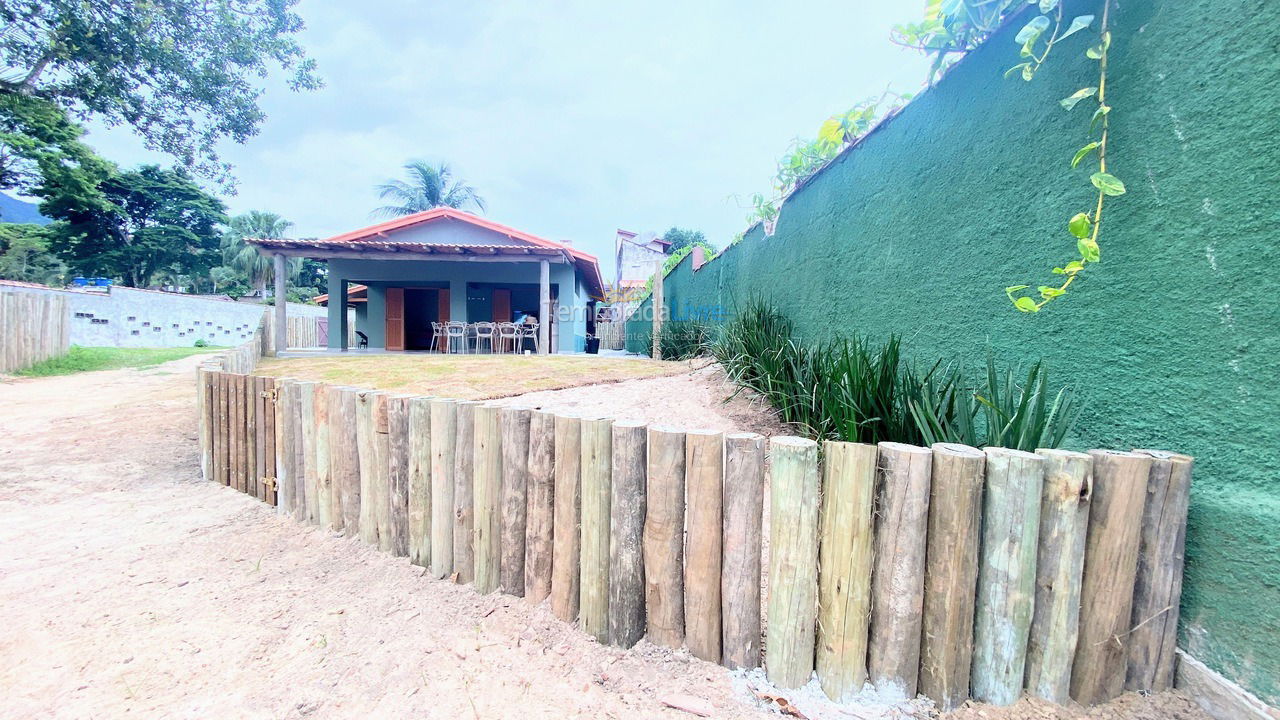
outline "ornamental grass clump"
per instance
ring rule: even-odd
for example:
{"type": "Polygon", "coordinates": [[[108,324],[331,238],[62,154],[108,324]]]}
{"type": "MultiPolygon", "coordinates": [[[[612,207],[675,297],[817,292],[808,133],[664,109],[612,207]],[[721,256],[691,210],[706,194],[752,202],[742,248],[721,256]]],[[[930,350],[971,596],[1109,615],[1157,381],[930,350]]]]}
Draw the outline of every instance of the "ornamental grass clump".
{"type": "Polygon", "coordinates": [[[1014,371],[998,372],[989,353],[985,378],[970,382],[954,363],[941,358],[924,371],[903,359],[901,340],[895,335],[882,342],[860,337],[810,345],[795,339],[793,323],[763,300],[751,300],[707,347],[733,383],[761,394],[779,412],[783,421],[797,426],[803,434],[816,438],[868,443],[891,441],[920,445],[944,442],[1025,450],[1060,446],[1080,414],[1070,388],[1051,390],[1045,365],[1037,361],[1020,385],[1014,371]]]}

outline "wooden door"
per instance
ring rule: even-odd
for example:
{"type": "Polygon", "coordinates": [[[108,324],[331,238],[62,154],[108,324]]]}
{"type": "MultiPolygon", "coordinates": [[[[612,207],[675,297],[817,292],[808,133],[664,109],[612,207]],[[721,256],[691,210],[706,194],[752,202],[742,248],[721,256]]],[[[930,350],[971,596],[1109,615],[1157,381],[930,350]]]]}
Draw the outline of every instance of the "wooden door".
{"type": "MultiPolygon", "coordinates": [[[[442,325],[450,321],[450,291],[446,288],[437,289],[437,300],[438,306],[437,313],[438,321],[442,325]]],[[[442,331],[437,337],[437,346],[436,351],[443,352],[447,351],[448,340],[442,331]]]]}
{"type": "Polygon", "coordinates": [[[511,290],[507,288],[496,288],[493,290],[492,307],[492,318],[493,322],[510,322],[512,319],[511,296],[511,290]]]}
{"type": "Polygon", "coordinates": [[[386,319],[385,348],[389,351],[403,351],[405,347],[404,302],[404,288],[387,288],[385,292],[385,313],[386,319]]]}
{"type": "Polygon", "coordinates": [[[450,293],[449,289],[443,288],[437,290],[438,302],[438,321],[442,323],[450,321],[450,293]]]}

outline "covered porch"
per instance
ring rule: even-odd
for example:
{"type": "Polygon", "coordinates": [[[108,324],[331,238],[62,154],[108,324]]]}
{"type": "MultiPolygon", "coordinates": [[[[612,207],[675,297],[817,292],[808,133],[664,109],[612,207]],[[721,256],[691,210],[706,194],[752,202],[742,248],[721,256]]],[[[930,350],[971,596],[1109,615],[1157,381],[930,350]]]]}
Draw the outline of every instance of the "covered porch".
{"type": "MultiPolygon", "coordinates": [[[[404,351],[433,351],[471,349],[476,343],[441,343],[442,324],[504,324],[517,323],[528,337],[505,343],[505,350],[535,350],[541,353],[582,352],[593,323],[593,308],[602,287],[595,258],[562,243],[545,240],[455,209],[439,208],[324,240],[263,239],[251,241],[282,266],[287,255],[326,260],[328,293],[316,299],[329,308],[328,348],[339,351],[348,350],[348,307],[354,308],[355,334],[369,350],[404,351]]],[[[277,274],[277,296],[283,296],[282,271],[277,274]]],[[[499,349],[497,342],[480,343],[481,349],[499,349]]]]}

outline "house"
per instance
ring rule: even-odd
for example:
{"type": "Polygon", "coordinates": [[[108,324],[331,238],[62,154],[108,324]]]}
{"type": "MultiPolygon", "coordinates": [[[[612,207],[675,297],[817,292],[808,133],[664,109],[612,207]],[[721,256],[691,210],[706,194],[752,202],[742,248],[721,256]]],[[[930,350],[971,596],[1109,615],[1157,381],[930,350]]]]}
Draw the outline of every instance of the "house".
{"type": "Polygon", "coordinates": [[[367,336],[370,349],[401,350],[431,350],[433,321],[516,321],[528,315],[539,321],[540,347],[544,352],[582,352],[596,300],[604,291],[597,258],[564,243],[547,240],[457,209],[436,208],[324,239],[256,239],[248,241],[282,265],[285,257],[306,257],[327,261],[328,294],[319,298],[329,307],[329,349],[346,350],[347,305],[355,308],[356,330],[367,336]],[[346,302],[333,302],[333,298],[346,298],[346,302]]]}
{"type": "Polygon", "coordinates": [[[636,292],[645,287],[647,282],[654,274],[659,264],[665,261],[671,244],[651,231],[642,235],[618,228],[615,238],[616,266],[617,270],[610,295],[617,313],[621,318],[629,314],[632,303],[630,299],[636,292]]]}

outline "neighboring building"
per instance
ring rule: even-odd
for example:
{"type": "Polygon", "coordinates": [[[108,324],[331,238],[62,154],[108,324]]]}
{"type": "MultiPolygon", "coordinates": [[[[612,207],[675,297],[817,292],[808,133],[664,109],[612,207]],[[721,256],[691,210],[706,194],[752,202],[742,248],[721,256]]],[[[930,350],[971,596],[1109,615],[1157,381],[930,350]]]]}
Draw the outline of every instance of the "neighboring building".
{"type": "Polygon", "coordinates": [[[248,240],[266,253],[327,260],[328,293],[316,299],[329,307],[329,328],[342,331],[329,333],[329,348],[346,350],[346,304],[355,307],[356,330],[367,336],[370,349],[425,350],[431,347],[433,321],[512,321],[528,315],[549,325],[550,352],[583,351],[588,330],[588,318],[604,288],[596,258],[566,244],[547,240],[453,208],[435,208],[322,240],[248,240]],[[545,314],[540,298],[544,290],[550,297],[545,314]],[[328,302],[335,297],[347,297],[347,303],[328,302]]]}
{"type": "Polygon", "coordinates": [[[671,244],[652,232],[640,234],[618,228],[615,240],[616,266],[617,270],[612,289],[611,298],[618,317],[625,317],[629,314],[632,303],[627,300],[632,293],[645,286],[654,273],[659,264],[665,261],[671,244]]]}

